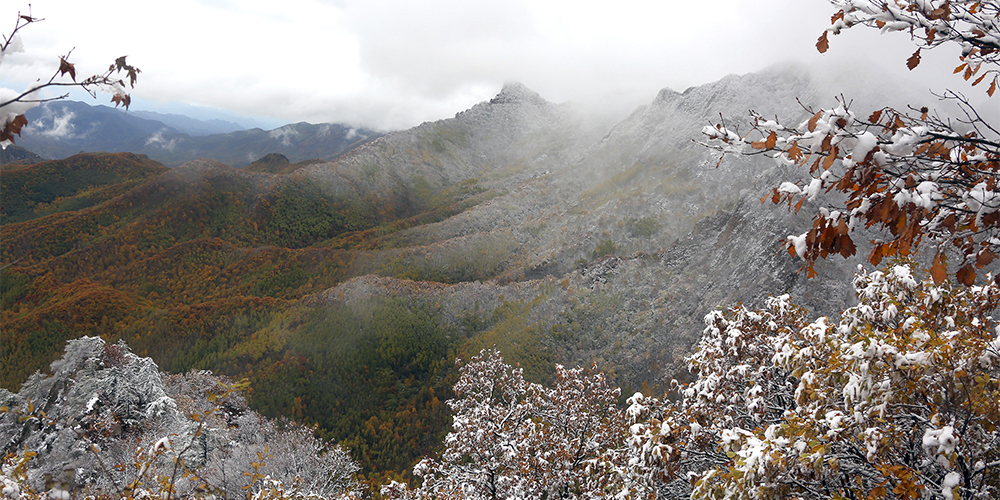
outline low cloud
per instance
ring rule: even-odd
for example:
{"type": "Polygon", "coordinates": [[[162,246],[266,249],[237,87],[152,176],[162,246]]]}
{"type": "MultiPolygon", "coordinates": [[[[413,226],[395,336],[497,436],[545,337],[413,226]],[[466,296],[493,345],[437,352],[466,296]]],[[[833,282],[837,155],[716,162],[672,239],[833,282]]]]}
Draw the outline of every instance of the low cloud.
{"type": "Polygon", "coordinates": [[[172,152],[176,146],[176,139],[174,138],[168,140],[164,139],[162,130],[156,132],[148,137],[145,143],[145,146],[157,146],[172,152]]]}
{"type": "Polygon", "coordinates": [[[289,147],[292,145],[292,140],[299,137],[299,133],[289,126],[278,128],[269,132],[269,137],[273,139],[280,139],[282,146],[289,147]]]}
{"type": "MultiPolygon", "coordinates": [[[[59,139],[71,139],[75,137],[75,128],[72,120],[76,117],[75,113],[65,108],[62,114],[58,115],[52,115],[48,116],[51,120],[51,126],[46,129],[44,120],[39,123],[39,133],[48,137],[59,139]]],[[[50,115],[47,111],[46,115],[50,115]]]]}

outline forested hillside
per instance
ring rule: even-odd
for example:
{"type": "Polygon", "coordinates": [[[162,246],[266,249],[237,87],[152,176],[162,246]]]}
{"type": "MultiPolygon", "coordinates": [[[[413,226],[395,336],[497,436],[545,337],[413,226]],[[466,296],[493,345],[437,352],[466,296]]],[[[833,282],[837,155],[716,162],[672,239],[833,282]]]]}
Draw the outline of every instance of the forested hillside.
{"type": "Polygon", "coordinates": [[[3,205],[0,209],[0,220],[4,225],[32,219],[60,212],[75,211],[110,200],[167,170],[164,166],[143,156],[126,153],[114,154],[98,154],[77,156],[64,160],[0,165],[2,176],[0,196],[3,200],[3,205]]]}
{"type": "Polygon", "coordinates": [[[737,116],[764,95],[771,96],[772,113],[802,114],[794,98],[814,96],[819,87],[801,68],[776,68],[763,73],[737,76],[680,93],[668,90],[615,126],[593,121],[578,107],[552,104],[522,85],[509,84],[497,96],[451,118],[382,136],[331,162],[292,163],[276,156],[243,170],[208,160],[193,161],[167,171],[138,156],[86,154],[33,166],[39,185],[3,174],[5,199],[26,201],[5,206],[2,255],[3,387],[14,390],[31,374],[55,360],[64,341],[87,334],[122,341],[173,374],[201,368],[250,381],[250,405],[269,417],[284,415],[319,425],[319,434],[347,446],[369,480],[409,476],[413,463],[438,448],[451,420],[445,402],[457,377],[455,363],[494,345],[533,382],[550,380],[555,363],[597,365],[626,391],[658,390],[685,373],[681,361],[702,331],[702,315],[716,307],[739,302],[762,304],[768,293],[787,292],[816,312],[835,311],[855,300],[843,286],[853,266],[839,261],[816,267],[821,276],[807,284],[797,262],[780,244],[804,218],[760,203],[761,196],[788,173],[757,159],[718,155],[692,142],[701,124],[717,115],[737,116]]]}

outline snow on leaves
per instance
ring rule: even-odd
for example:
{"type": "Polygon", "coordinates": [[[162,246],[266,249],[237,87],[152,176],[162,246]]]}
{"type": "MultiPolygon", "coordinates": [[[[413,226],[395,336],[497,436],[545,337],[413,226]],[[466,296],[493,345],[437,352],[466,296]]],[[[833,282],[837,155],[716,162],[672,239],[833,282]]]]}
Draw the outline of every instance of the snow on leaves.
{"type": "Polygon", "coordinates": [[[621,491],[624,485],[616,465],[625,431],[624,416],[617,404],[619,390],[610,386],[602,375],[557,366],[555,386],[550,388],[525,381],[521,370],[505,364],[498,351],[485,350],[460,369],[461,375],[454,388],[457,398],[447,402],[454,413],[453,431],[446,437],[444,451],[439,459],[426,458],[414,468],[414,475],[422,479],[421,486],[412,490],[396,482],[383,488],[382,494],[390,498],[602,498],[621,491]]]}
{"type": "Polygon", "coordinates": [[[738,306],[706,315],[704,336],[686,361],[696,380],[676,385],[672,399],[659,399],[636,393],[623,413],[614,408],[615,395],[601,378],[560,367],[555,388],[525,382],[519,370],[506,365],[495,351],[486,351],[463,367],[452,402],[456,420],[441,459],[424,459],[413,471],[424,482],[416,489],[394,482],[381,491],[389,498],[540,498],[556,496],[575,498],[858,498],[881,499],[949,498],[995,498],[1000,489],[1000,328],[990,315],[1000,303],[1000,286],[954,286],[916,279],[908,265],[894,265],[854,278],[859,304],[844,311],[838,320],[822,317],[810,322],[806,311],[790,302],[788,295],[770,298],[761,310],[738,306]]]}
{"type": "MultiPolygon", "coordinates": [[[[814,201],[820,193],[833,191],[847,195],[845,207],[819,210],[812,227],[803,234],[788,236],[788,251],[804,259],[810,276],[815,260],[836,254],[848,257],[857,251],[850,231],[862,226],[884,230],[891,238],[876,242],[868,260],[877,266],[885,257],[908,257],[924,243],[932,246],[936,255],[931,273],[938,284],[947,277],[947,255],[957,255],[960,260],[955,276],[964,285],[974,284],[977,271],[996,258],[1000,248],[1000,131],[984,120],[961,94],[948,91],[939,97],[956,103],[962,116],[952,119],[941,118],[924,108],[904,112],[889,108],[877,109],[865,118],[857,116],[843,97],[835,107],[810,112],[811,118],[793,128],[751,112],[752,131],[744,137],[722,124],[701,131],[722,153],[766,154],[782,165],[793,165],[809,169],[810,180],[798,184],[787,182],[772,191],[770,199],[798,211],[806,201],[814,201]],[[759,135],[762,140],[748,140],[749,135],[759,135]]],[[[827,33],[837,34],[844,29],[863,24],[885,31],[908,31],[919,47],[906,63],[912,69],[920,62],[920,51],[951,42],[962,45],[962,65],[955,70],[978,84],[993,75],[987,94],[993,96],[1000,73],[1000,3],[995,1],[873,0],[831,0],[840,9],[816,46],[822,53],[828,49],[827,33]]]]}
{"type": "MultiPolygon", "coordinates": [[[[910,256],[925,239],[937,248],[938,266],[945,266],[945,250],[951,246],[960,256],[963,266],[959,278],[963,284],[972,285],[977,270],[992,261],[1000,250],[1000,188],[996,187],[1000,169],[1000,133],[983,121],[960,95],[949,93],[946,97],[957,101],[967,113],[967,132],[958,132],[952,122],[922,113],[919,118],[888,108],[876,111],[866,118],[858,118],[843,101],[837,107],[816,111],[809,120],[792,129],[752,113],[753,129],[768,140],[749,143],[758,152],[771,156],[778,164],[808,167],[811,179],[801,184],[786,182],[773,189],[769,199],[796,211],[823,192],[838,191],[848,197],[842,210],[820,209],[809,232],[789,237],[789,252],[804,259],[810,272],[815,261],[836,253],[847,258],[857,250],[849,232],[860,226],[881,228],[892,236],[888,241],[877,242],[868,259],[877,266],[886,256],[910,256]]],[[[718,150],[744,153],[747,141],[721,126],[704,131],[707,137],[724,143],[718,150]]]]}
{"type": "Polygon", "coordinates": [[[947,43],[955,43],[961,47],[961,64],[955,69],[955,73],[962,73],[967,81],[979,75],[972,84],[977,85],[990,78],[991,83],[985,92],[992,97],[1000,80],[1000,71],[996,67],[1000,60],[1000,3],[990,0],[830,0],[839,10],[832,18],[830,28],[823,33],[816,48],[822,53],[828,49],[827,33],[839,34],[843,30],[858,25],[862,25],[878,29],[882,32],[904,31],[910,34],[918,48],[906,62],[908,68],[912,70],[920,63],[920,53],[923,48],[931,49],[947,43]]]}
{"type": "Polygon", "coordinates": [[[855,277],[859,305],[844,311],[838,324],[824,317],[809,323],[803,310],[790,303],[787,296],[770,299],[763,310],[749,310],[741,306],[708,315],[705,334],[688,363],[698,380],[678,388],[683,398],[674,404],[637,394],[630,399],[631,445],[651,477],[676,487],[673,493],[699,498],[958,498],[995,498],[1000,491],[1000,342],[996,323],[989,315],[1000,303],[1000,286],[954,288],[927,280],[918,282],[907,266],[899,265],[855,277]]]}

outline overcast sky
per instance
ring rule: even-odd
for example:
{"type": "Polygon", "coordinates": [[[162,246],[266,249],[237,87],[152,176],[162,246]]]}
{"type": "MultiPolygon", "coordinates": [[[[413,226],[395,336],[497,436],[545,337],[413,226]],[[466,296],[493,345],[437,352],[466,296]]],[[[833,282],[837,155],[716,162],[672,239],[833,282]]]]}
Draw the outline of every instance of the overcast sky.
{"type": "MultiPolygon", "coordinates": [[[[31,14],[46,20],[22,30],[23,53],[8,55],[0,66],[0,85],[19,89],[56,71],[58,56],[70,50],[79,75],[99,72],[121,54],[143,71],[133,94],[136,109],[195,112],[190,106],[254,118],[268,127],[287,122],[342,122],[388,130],[412,127],[424,121],[446,118],[496,94],[506,81],[519,81],[553,102],[573,101],[604,106],[622,113],[652,100],[661,87],[678,90],[787,61],[848,68],[873,68],[912,80],[943,76],[945,84],[961,88],[962,81],[949,75],[957,62],[956,48],[944,47],[924,56],[924,63],[913,73],[906,72],[905,59],[915,48],[902,33],[882,35],[868,29],[854,29],[832,38],[830,52],[820,56],[813,46],[835,10],[825,0],[279,0],[172,0],[168,1],[104,0],[32,0],[31,14]]],[[[29,5],[10,0],[0,7],[0,26],[13,26],[18,9],[26,13],[29,5]]]]}

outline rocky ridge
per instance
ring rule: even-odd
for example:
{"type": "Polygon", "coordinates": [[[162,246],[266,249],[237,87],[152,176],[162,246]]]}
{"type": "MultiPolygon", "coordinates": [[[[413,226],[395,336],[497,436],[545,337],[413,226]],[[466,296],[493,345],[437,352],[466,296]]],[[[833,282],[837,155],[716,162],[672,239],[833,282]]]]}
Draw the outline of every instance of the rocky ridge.
{"type": "MultiPolygon", "coordinates": [[[[761,112],[800,119],[805,113],[798,101],[815,100],[820,91],[804,72],[775,69],[764,73],[726,77],[718,82],[679,93],[665,88],[653,101],[583,148],[584,136],[555,141],[556,131],[574,130],[572,123],[553,124],[559,109],[519,86],[508,86],[490,102],[480,104],[450,120],[420,126],[405,137],[390,134],[352,153],[337,169],[354,169],[365,158],[376,162],[394,144],[417,140],[424,134],[457,129],[499,118],[506,135],[492,143],[479,142],[497,134],[471,133],[462,154],[452,154],[440,182],[469,178],[470,159],[485,152],[506,151],[491,157],[493,172],[534,157],[527,172],[507,178],[497,196],[447,220],[405,230],[387,237],[398,247],[418,246],[428,255],[470,250],[461,240],[504,231],[512,244],[495,279],[476,284],[434,285],[387,278],[357,277],[314,297],[316,301],[351,301],[374,295],[407,297],[419,301],[443,302],[445,311],[482,311],[484,316],[504,300],[533,303],[531,315],[537,327],[550,332],[573,330],[574,335],[551,335],[543,340],[561,362],[587,364],[596,359],[616,368],[625,385],[653,378],[662,382],[681,371],[677,363],[702,331],[701,319],[709,310],[738,303],[761,304],[768,294],[791,293],[794,299],[819,313],[831,313],[853,302],[847,283],[859,260],[821,262],[818,279],[806,280],[799,263],[783,249],[784,238],[809,224],[809,206],[798,215],[759,200],[776,184],[798,174],[761,157],[724,156],[696,143],[701,125],[720,119],[741,120],[752,105],[763,102],[771,107],[761,112]],[[603,242],[613,243],[613,254],[595,258],[595,249],[603,242]],[[657,229],[638,235],[634,224],[644,220],[657,229]],[[568,147],[545,150],[539,144],[564,144],[568,147]],[[518,115],[497,106],[517,107],[518,115]]],[[[457,323],[459,315],[450,312],[446,316],[457,323]]]]}

